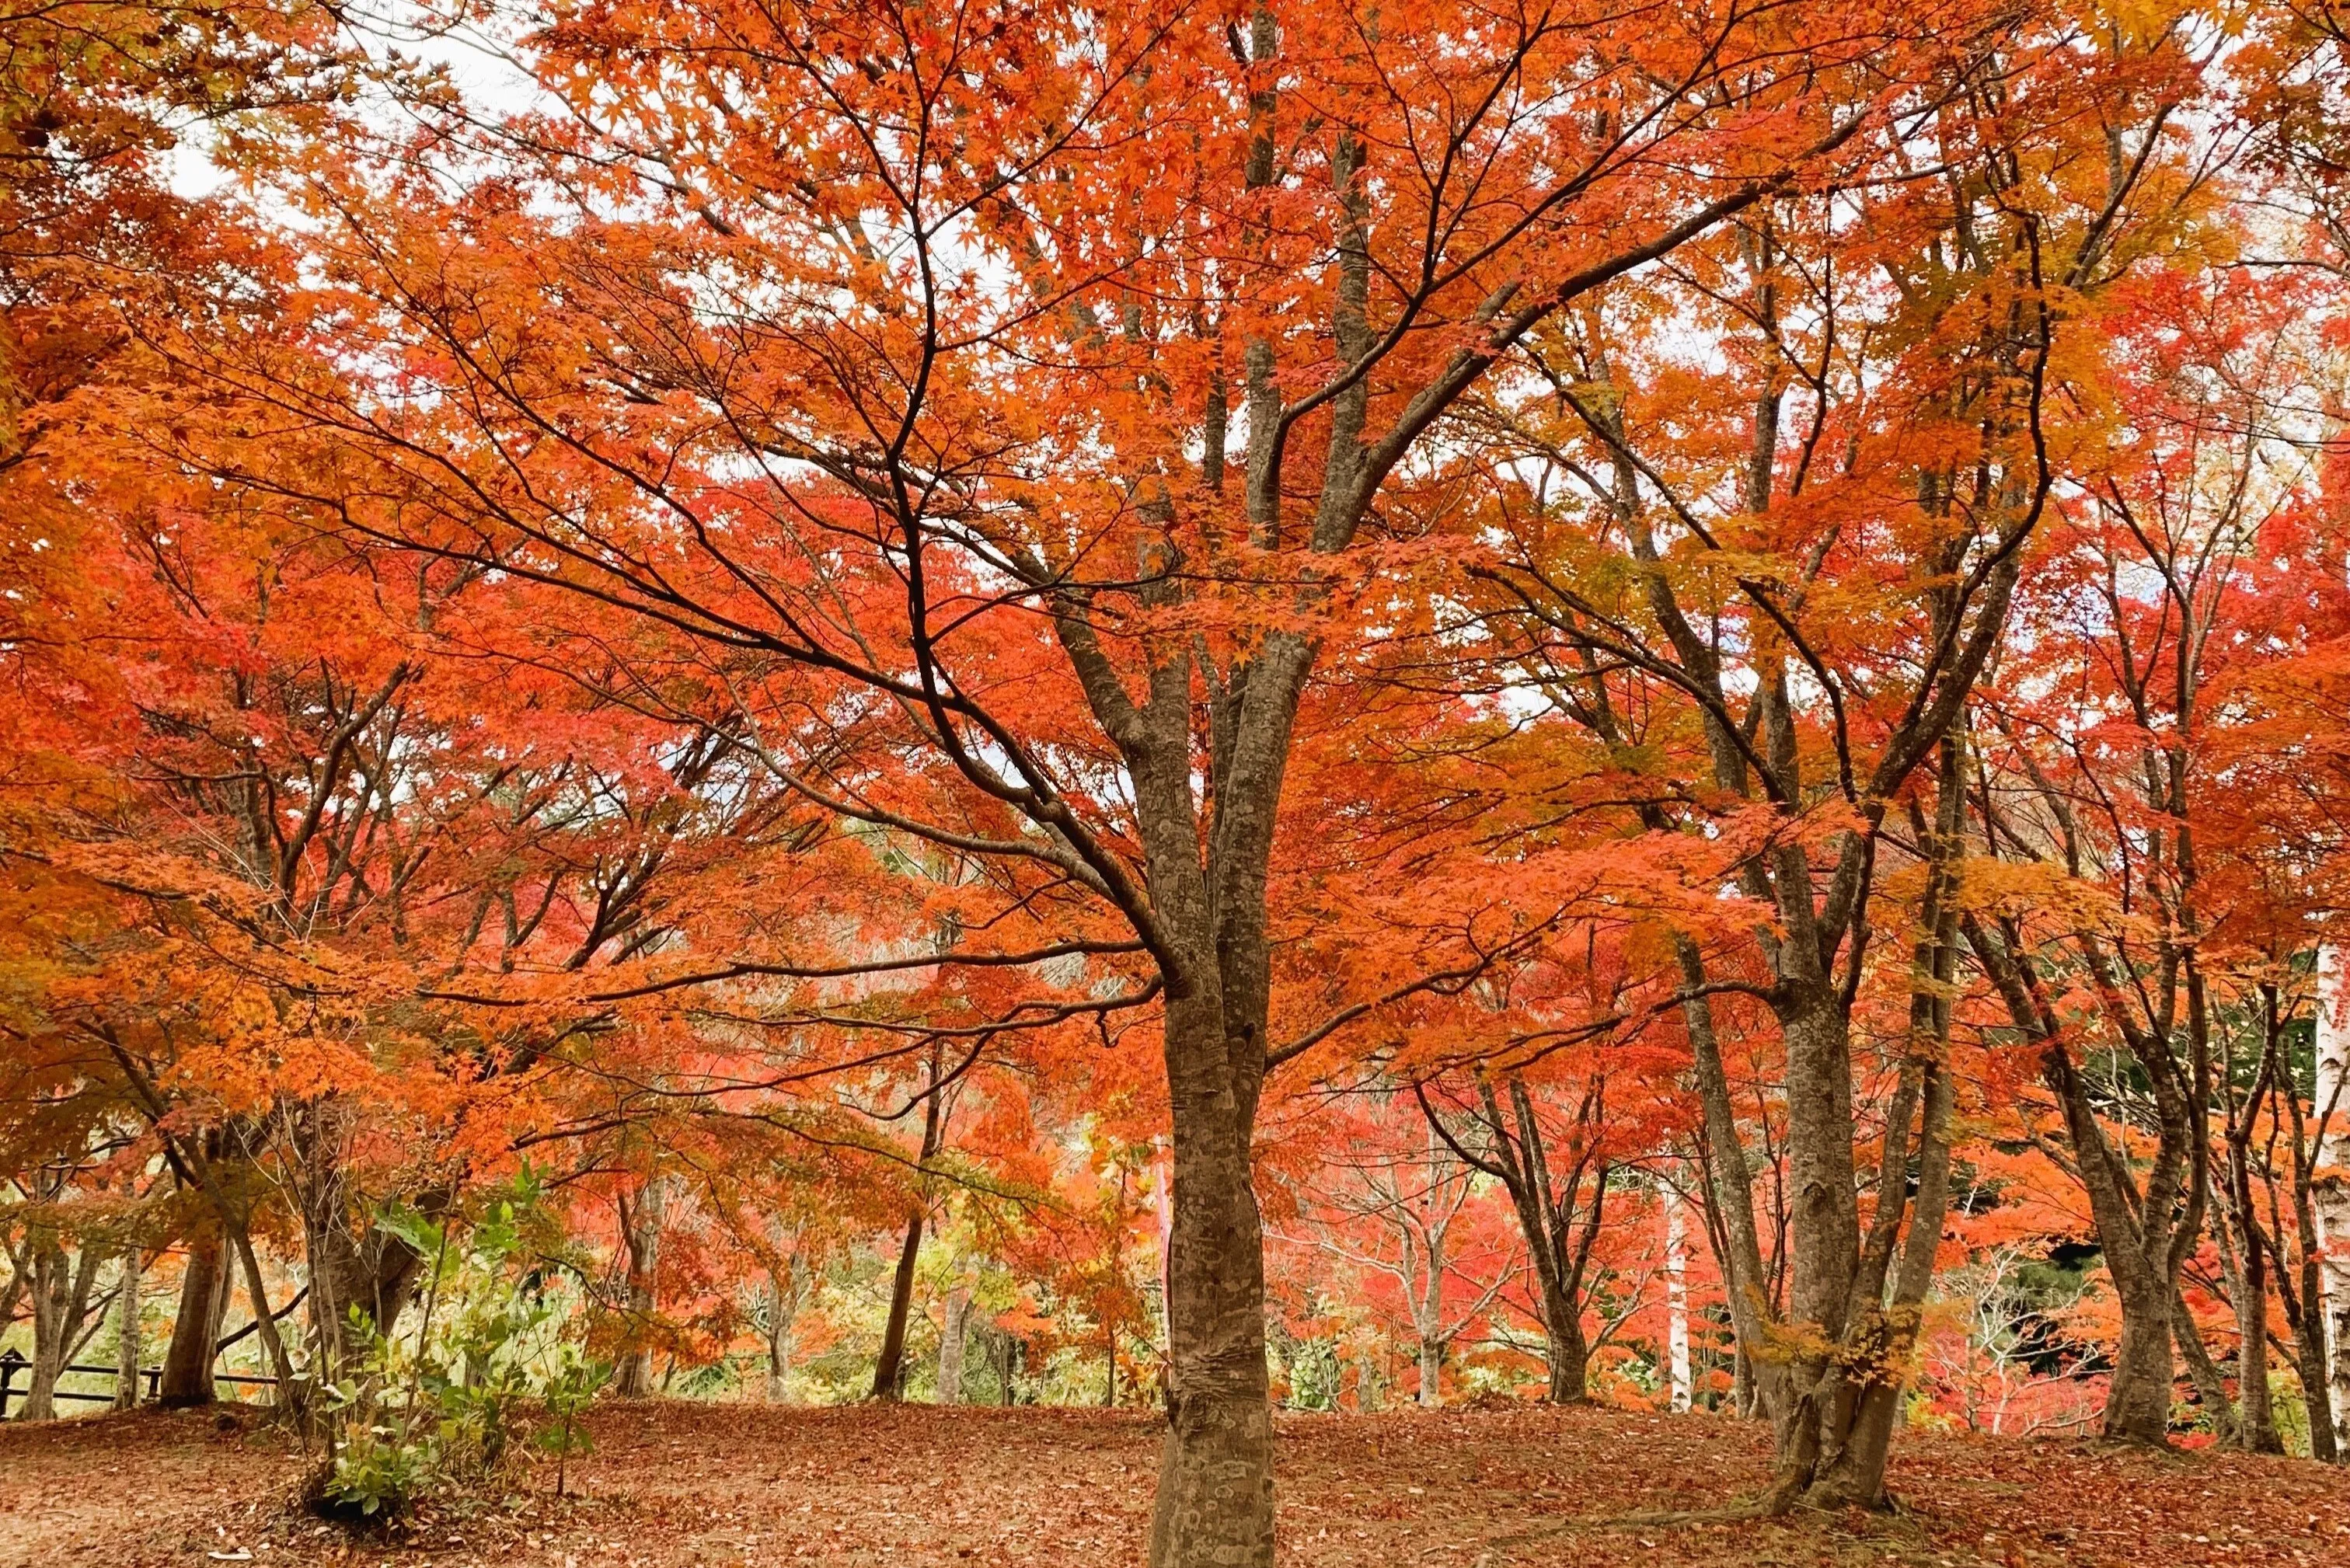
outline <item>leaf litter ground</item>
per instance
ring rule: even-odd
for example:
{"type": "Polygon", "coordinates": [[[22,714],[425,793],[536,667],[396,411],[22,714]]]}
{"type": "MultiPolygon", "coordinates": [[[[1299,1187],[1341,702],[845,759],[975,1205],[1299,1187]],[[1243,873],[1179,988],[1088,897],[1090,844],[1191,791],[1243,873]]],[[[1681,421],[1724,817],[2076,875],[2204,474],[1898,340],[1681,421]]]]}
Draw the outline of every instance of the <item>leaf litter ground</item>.
{"type": "MultiPolygon", "coordinates": [[[[598,1451],[571,1466],[577,1497],[557,1502],[551,1463],[523,1469],[475,1499],[434,1501],[395,1532],[356,1538],[300,1513],[292,1503],[305,1460],[281,1433],[231,1414],[146,1412],[0,1428],[0,1563],[9,1568],[235,1563],[433,1568],[637,1568],[812,1563],[850,1568],[1080,1568],[1139,1563],[1155,1468],[1158,1420],[1147,1414],[1051,1409],[781,1408],[653,1402],[599,1407],[591,1422],[598,1451]]],[[[1503,1568],[1509,1564],[1810,1565],[1975,1565],[2350,1564],[2350,1478],[2307,1463],[2208,1454],[2158,1456],[2080,1441],[1908,1437],[1894,1462],[1901,1513],[1642,1523],[1638,1515],[1720,1510],[1761,1487],[1768,1469],[1767,1432],[1724,1417],[1531,1409],[1283,1417],[1278,1459],[1282,1563],[1357,1568],[1503,1568]]]]}

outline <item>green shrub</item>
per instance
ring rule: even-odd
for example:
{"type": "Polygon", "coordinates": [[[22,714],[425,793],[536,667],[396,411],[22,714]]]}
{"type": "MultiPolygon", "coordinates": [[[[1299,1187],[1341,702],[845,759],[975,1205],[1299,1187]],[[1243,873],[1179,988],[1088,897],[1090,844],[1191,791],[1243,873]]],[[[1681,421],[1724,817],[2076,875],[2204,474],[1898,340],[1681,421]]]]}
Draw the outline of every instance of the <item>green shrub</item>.
{"type": "Polygon", "coordinates": [[[387,1210],[377,1220],[432,1262],[415,1331],[385,1334],[353,1308],[353,1340],[362,1347],[354,1374],[328,1388],[331,1459],[313,1488],[313,1506],[331,1516],[370,1521],[397,1515],[435,1487],[485,1478],[504,1459],[528,1411],[540,1411],[540,1426],[524,1435],[558,1459],[558,1490],[564,1459],[587,1448],[577,1415],[609,1375],[609,1367],[585,1355],[574,1332],[577,1321],[560,1287],[557,1253],[535,1244],[560,1236],[527,1174],[472,1217],[437,1223],[410,1210],[387,1210]]]}

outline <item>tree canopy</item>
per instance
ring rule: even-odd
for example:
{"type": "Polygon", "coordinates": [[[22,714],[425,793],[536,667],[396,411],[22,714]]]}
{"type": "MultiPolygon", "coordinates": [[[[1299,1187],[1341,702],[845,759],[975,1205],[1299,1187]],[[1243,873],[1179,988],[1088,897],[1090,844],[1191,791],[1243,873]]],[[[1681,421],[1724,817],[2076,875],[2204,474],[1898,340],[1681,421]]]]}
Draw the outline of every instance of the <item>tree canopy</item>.
{"type": "Polygon", "coordinates": [[[501,1366],[556,1412],[609,1372],[620,1394],[1154,1402],[1168,1419],[1149,1555],[1159,1566],[1272,1561],[1274,1410],[1482,1396],[1731,1409],[1772,1423],[1778,1478],[1758,1508],[1884,1503],[1896,1429],[1920,1422],[2350,1455],[2350,992],[2339,957],[2350,802],[2350,587],[2343,181],[2350,32],[2323,4],[2072,5],[2018,1],[1357,5],[532,0],[455,9],[71,3],[0,12],[0,1231],[41,1416],[111,1300],[137,1368],[141,1276],[162,1272],[166,1398],[203,1400],[234,1300],[282,1407],[329,1429],[422,1393],[399,1356],[501,1366]]]}

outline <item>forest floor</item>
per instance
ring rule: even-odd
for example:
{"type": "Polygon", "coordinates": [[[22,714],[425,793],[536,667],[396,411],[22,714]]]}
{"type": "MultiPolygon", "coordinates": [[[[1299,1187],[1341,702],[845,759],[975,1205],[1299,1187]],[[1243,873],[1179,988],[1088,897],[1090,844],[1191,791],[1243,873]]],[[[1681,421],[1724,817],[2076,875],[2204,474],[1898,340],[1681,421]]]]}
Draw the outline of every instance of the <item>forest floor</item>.
{"type": "MultiPolygon", "coordinates": [[[[858,1568],[1120,1568],[1141,1562],[1159,1425],[1150,1414],[1055,1409],[834,1408],[655,1403],[600,1407],[590,1420],[596,1452],[570,1462],[573,1499],[556,1500],[552,1462],[533,1463],[472,1501],[435,1501],[396,1533],[354,1536],[307,1516],[294,1503],[305,1459],[278,1431],[231,1414],[146,1412],[0,1428],[0,1566],[31,1568],[231,1563],[348,1568],[663,1568],[807,1563],[858,1568]]],[[[1839,1565],[2155,1568],[2163,1564],[2350,1564],[2350,1483],[2308,1462],[2116,1451],[2089,1441],[1902,1437],[1893,1471],[1902,1511],[1659,1525],[1626,1515],[1721,1508],[1758,1489],[1768,1472],[1767,1433],[1725,1417],[1529,1409],[1282,1417],[1278,1449],[1281,1563],[1346,1568],[1503,1568],[1508,1564],[1839,1565]]]]}

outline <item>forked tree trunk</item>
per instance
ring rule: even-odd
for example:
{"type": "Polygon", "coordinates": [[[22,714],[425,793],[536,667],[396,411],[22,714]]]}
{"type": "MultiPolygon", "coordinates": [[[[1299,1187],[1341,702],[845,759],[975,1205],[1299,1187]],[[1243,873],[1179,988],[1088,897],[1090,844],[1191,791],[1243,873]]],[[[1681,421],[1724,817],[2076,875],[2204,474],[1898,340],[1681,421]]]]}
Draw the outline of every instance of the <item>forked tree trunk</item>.
{"type": "MultiPolygon", "coordinates": [[[[426,1261],[409,1242],[373,1222],[371,1204],[351,1191],[344,1171],[349,1108],[331,1096],[307,1106],[293,1119],[296,1183],[308,1275],[307,1316],[319,1374],[328,1383],[350,1375],[366,1348],[365,1334],[353,1327],[353,1308],[375,1333],[389,1335],[415,1294],[426,1261]]],[[[430,1193],[419,1206],[431,1218],[447,1206],[442,1194],[430,1193]]]]}
{"type": "Polygon", "coordinates": [[[46,1421],[55,1417],[55,1390],[89,1309],[89,1300],[99,1261],[97,1250],[85,1244],[70,1259],[54,1239],[37,1238],[32,1253],[32,1292],[34,1346],[27,1393],[18,1411],[19,1420],[46,1421]]]}
{"type": "Polygon", "coordinates": [[[614,1393],[621,1398],[649,1398],[654,1390],[649,1334],[658,1305],[658,1264],[664,1206],[664,1179],[658,1175],[645,1181],[630,1211],[626,1215],[625,1243],[628,1253],[627,1306],[630,1315],[629,1348],[623,1354],[615,1377],[614,1393]]]}
{"type": "MultiPolygon", "coordinates": [[[[1880,1210],[1859,1251],[1857,1274],[1837,1351],[1840,1366],[1827,1380],[1814,1407],[1821,1432],[1815,1469],[1803,1497],[1809,1506],[1887,1507],[1885,1475],[1908,1366],[1917,1338],[1947,1210],[1950,1152],[1948,1131],[1952,1105],[1951,1075],[1939,1054],[1947,1046],[1950,1012],[1946,996],[1913,997],[1913,1030],[1930,1033],[1934,1058],[1910,1064],[1896,1094],[1887,1149],[1877,1182],[1882,1201],[1888,1181],[1896,1184],[1889,1211],[1880,1210]],[[1899,1228],[1899,1186],[1913,1147],[1918,1170],[1906,1232],[1899,1228]],[[1908,1119],[1914,1106],[1918,1122],[1913,1145],[1908,1119]]],[[[1938,951],[1929,961],[1921,952],[1920,966],[1945,986],[1955,965],[1947,922],[1938,951]]]]}
{"type": "Polygon", "coordinates": [[[217,1397],[213,1372],[216,1345],[228,1301],[227,1251],[216,1227],[197,1231],[190,1239],[188,1257],[172,1331],[159,1383],[158,1403],[168,1408],[208,1405],[217,1397]]]}
{"type": "Polygon", "coordinates": [[[1554,1151],[1523,1078],[1509,1078],[1507,1110],[1489,1075],[1478,1074],[1476,1121],[1482,1123],[1483,1149],[1472,1148],[1456,1137],[1423,1095],[1420,1105],[1432,1133],[1470,1168],[1502,1182],[1531,1261],[1544,1336],[1549,1401],[1577,1404],[1586,1397],[1590,1345],[1581,1324],[1591,1260],[1607,1204],[1610,1168],[1596,1144],[1605,1112],[1604,1077],[1588,1083],[1565,1147],[1554,1151]],[[1564,1165],[1564,1179],[1554,1179],[1554,1154],[1564,1165]]]}
{"type": "MultiPolygon", "coordinates": [[[[1965,752],[1961,737],[1947,732],[1941,742],[1937,811],[1931,827],[1917,820],[1918,836],[1930,856],[1911,971],[1908,1046],[1887,1117],[1887,1135],[1875,1178],[1878,1206],[1864,1235],[1857,1212],[1848,1012],[1815,966],[1813,943],[1790,940],[1780,950],[1793,1005],[1778,1011],[1787,1047],[1793,1272],[1791,1291],[1792,1340],[1773,1406],[1779,1466],[1770,1500],[1775,1507],[1887,1507],[1885,1476],[1895,1420],[1948,1209],[1952,1089],[1947,1061],[1958,929],[1955,889],[1962,846],[1965,752]],[[1913,1153],[1918,1166],[1913,1197],[1908,1173],[1913,1153]]],[[[1794,873],[1804,863],[1798,853],[1781,872],[1781,882],[1807,910],[1812,893],[1794,873]]]]}
{"type": "Polygon", "coordinates": [[[2174,1215],[2189,1167],[2186,1119],[2167,1110],[2158,1148],[2139,1197],[2135,1174],[2101,1127],[2054,1011],[2009,929],[1995,940],[1985,922],[1969,919],[1968,940],[2000,992],[2012,1022],[2040,1050],[2042,1075],[2065,1123],[2066,1137],[2093,1217],[2123,1323],[2103,1419],[2103,1435],[2110,1440],[2161,1446],[2167,1443],[2175,1372],[2173,1313],[2186,1241],[2174,1215]]]}

